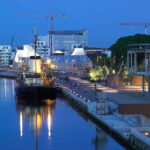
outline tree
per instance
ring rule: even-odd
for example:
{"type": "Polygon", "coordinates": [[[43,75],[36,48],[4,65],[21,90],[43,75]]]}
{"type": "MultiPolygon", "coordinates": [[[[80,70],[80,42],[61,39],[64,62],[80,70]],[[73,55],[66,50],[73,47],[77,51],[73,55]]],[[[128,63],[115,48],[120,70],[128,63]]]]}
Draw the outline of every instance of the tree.
{"type": "Polygon", "coordinates": [[[96,83],[98,79],[99,81],[99,75],[100,75],[99,71],[95,69],[91,69],[89,72],[89,76],[91,77],[91,81],[92,79],[95,83],[95,92],[97,88],[96,83]]]}
{"type": "Polygon", "coordinates": [[[131,48],[127,45],[136,44],[150,43],[150,35],[140,34],[135,34],[137,35],[123,37],[119,38],[116,43],[111,46],[110,48],[112,52],[112,60],[114,61],[112,61],[115,66],[117,66],[121,64],[121,63],[123,59],[126,64],[127,56],[127,51],[131,48]]]}
{"type": "Polygon", "coordinates": [[[103,69],[104,80],[106,80],[107,77],[110,73],[110,71],[107,66],[104,66],[103,69]]]}

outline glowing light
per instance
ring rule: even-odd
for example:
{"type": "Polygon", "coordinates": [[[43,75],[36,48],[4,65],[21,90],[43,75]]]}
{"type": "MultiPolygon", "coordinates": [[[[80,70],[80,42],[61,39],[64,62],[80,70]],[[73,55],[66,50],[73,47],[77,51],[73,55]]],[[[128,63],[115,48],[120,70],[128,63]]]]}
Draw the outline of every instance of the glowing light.
{"type": "Polygon", "coordinates": [[[51,60],[49,59],[47,59],[46,63],[49,64],[51,63],[51,60]]]}
{"type": "Polygon", "coordinates": [[[19,63],[22,64],[22,60],[20,58],[19,63]]]}
{"type": "Polygon", "coordinates": [[[41,129],[42,125],[42,118],[40,114],[37,114],[36,118],[37,120],[36,119],[37,123],[37,129],[41,129]]]}
{"type": "Polygon", "coordinates": [[[146,132],[145,131],[144,135],[148,136],[150,133],[146,132]]]}
{"type": "Polygon", "coordinates": [[[55,64],[52,63],[51,65],[51,69],[52,69],[56,68],[55,64]]]}
{"type": "Polygon", "coordinates": [[[115,70],[111,71],[114,73],[112,74],[115,74],[115,70]]]}
{"type": "Polygon", "coordinates": [[[48,115],[47,119],[48,131],[48,136],[51,137],[51,125],[52,121],[51,118],[50,108],[48,106],[48,115]]]}
{"type": "Polygon", "coordinates": [[[23,134],[23,116],[21,111],[20,113],[20,135],[22,138],[23,134]]]}

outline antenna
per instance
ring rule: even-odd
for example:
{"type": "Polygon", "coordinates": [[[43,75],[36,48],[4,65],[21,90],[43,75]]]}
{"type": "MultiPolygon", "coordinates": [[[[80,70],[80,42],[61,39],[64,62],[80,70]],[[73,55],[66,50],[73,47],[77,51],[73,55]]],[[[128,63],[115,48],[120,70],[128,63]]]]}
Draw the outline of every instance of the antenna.
{"type": "Polygon", "coordinates": [[[36,52],[37,44],[36,46],[37,41],[36,36],[37,38],[36,31],[36,24],[34,24],[34,48],[35,52],[34,50],[35,54],[35,58],[36,56],[36,52]]]}

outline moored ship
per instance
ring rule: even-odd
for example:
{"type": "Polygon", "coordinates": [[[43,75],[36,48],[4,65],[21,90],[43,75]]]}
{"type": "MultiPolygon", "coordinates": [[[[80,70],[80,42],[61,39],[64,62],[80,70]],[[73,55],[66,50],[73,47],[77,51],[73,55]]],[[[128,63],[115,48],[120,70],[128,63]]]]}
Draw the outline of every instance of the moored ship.
{"type": "Polygon", "coordinates": [[[36,32],[34,36],[35,37],[34,44],[35,48],[34,46],[35,53],[34,51],[34,56],[30,56],[26,62],[25,60],[27,59],[21,58],[20,57],[19,63],[18,74],[16,80],[16,86],[15,91],[16,89],[16,95],[24,98],[25,97],[29,97],[46,98],[55,99],[55,80],[52,74],[50,62],[50,60],[49,58],[45,59],[42,61],[40,56],[37,56],[36,51],[36,32]]]}
{"type": "Polygon", "coordinates": [[[19,68],[18,71],[18,73],[16,81],[16,95],[25,97],[28,96],[35,97],[51,98],[55,98],[55,80],[52,74],[50,66],[47,64],[41,64],[41,60],[40,56],[31,56],[29,60],[29,66],[22,63],[19,68]]]}

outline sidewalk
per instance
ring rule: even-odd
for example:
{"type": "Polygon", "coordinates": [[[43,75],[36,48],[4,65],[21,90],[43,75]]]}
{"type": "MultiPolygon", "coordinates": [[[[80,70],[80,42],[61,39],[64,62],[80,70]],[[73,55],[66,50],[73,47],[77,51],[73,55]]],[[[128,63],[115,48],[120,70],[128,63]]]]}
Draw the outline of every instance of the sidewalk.
{"type": "MultiPolygon", "coordinates": [[[[118,90],[108,87],[97,84],[97,89],[101,90],[106,93],[106,95],[109,101],[112,101],[118,104],[150,104],[150,96],[146,95],[147,96],[143,96],[141,93],[139,96],[130,95],[132,96],[125,94],[127,93],[122,92],[118,92],[118,90]]],[[[89,82],[89,81],[74,77],[70,77],[69,85],[68,86],[73,90],[77,92],[81,95],[85,95],[83,96],[85,97],[91,100],[91,101],[95,101],[94,91],[94,83],[89,82]],[[73,86],[74,85],[76,86],[73,86]]]]}

